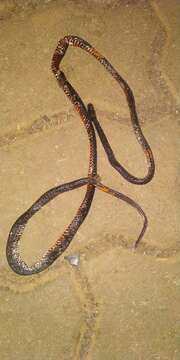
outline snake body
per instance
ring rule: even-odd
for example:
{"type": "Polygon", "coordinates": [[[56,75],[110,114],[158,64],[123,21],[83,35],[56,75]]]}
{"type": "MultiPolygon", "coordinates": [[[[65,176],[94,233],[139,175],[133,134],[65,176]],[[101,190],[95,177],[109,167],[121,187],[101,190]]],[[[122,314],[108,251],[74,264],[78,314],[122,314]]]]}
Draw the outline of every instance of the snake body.
{"type": "Polygon", "coordinates": [[[57,186],[49,190],[45,193],[27,210],[16,220],[11,229],[9,235],[6,248],[7,260],[12,270],[21,275],[29,275],[43,271],[51,265],[65,250],[68,246],[89,212],[96,188],[117,198],[126,202],[137,210],[143,218],[143,227],[134,245],[136,247],[142,238],[147,227],[147,218],[144,212],[138,204],[127,196],[106,186],[100,182],[97,173],[97,151],[95,129],[98,134],[107,156],[110,163],[125,179],[131,183],[140,185],[148,183],[154,175],[155,167],[152,151],[142,132],[138,119],[133,93],[126,81],[122,78],[105,57],[104,57],[93,47],[86,41],[76,36],[69,35],[59,41],[52,58],[52,70],[57,80],[58,84],[72,103],[75,109],[78,113],[86,129],[89,141],[89,159],[88,176],[85,178],[81,178],[74,181],[57,186]],[[143,150],[146,156],[148,167],[147,175],[143,178],[138,178],[132,175],[117,161],[107,138],[97,118],[93,104],[88,104],[87,108],[78,94],[69,82],[64,74],[60,69],[60,64],[69,46],[69,45],[81,48],[93,56],[100,62],[119,84],[124,91],[130,111],[131,119],[135,135],[143,150]],[[65,192],[78,188],[83,186],[87,187],[84,198],[72,221],[62,234],[56,241],[54,245],[47,250],[40,260],[36,262],[31,266],[24,262],[19,251],[19,242],[27,223],[32,216],[55,197],[65,192]]]}

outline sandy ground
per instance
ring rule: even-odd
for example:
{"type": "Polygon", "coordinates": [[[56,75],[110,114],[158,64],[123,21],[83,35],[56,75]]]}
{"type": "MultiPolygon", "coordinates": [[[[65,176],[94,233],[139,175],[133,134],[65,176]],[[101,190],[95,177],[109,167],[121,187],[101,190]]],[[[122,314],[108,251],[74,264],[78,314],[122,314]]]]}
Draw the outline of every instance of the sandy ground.
{"type": "MultiPolygon", "coordinates": [[[[155,1],[132,1],[125,0],[112,2],[58,1],[47,2],[32,7],[16,8],[13,2],[7,2],[7,7],[0,6],[1,71],[0,92],[1,113],[0,156],[1,167],[0,172],[0,227],[1,231],[0,254],[0,287],[1,291],[0,310],[1,323],[0,334],[0,359],[7,360],[169,360],[180,360],[180,251],[179,192],[180,79],[179,58],[180,54],[179,37],[180,6],[178,1],[159,0],[155,1]],[[58,40],[67,34],[75,34],[89,41],[112,63],[133,89],[143,130],[152,148],[156,163],[156,173],[152,182],[141,187],[127,183],[109,165],[102,148],[98,142],[98,171],[104,183],[130,196],[140,204],[148,216],[149,224],[148,229],[137,251],[133,252],[130,248],[140,232],[142,221],[136,212],[124,203],[97,191],[89,214],[64,255],[45,272],[29,277],[21,277],[13,273],[7,264],[5,254],[6,242],[11,225],[43,192],[54,186],[87,175],[88,147],[87,136],[80,120],[54,79],[50,69],[51,58],[58,40]],[[76,268],[71,266],[63,256],[80,254],[80,266],[76,268]]],[[[64,71],[85,102],[92,102],[96,109],[98,117],[111,142],[119,161],[136,176],[144,176],[146,172],[146,161],[132,131],[127,105],[123,94],[116,83],[94,59],[78,49],[70,48],[62,64],[64,71]]],[[[27,262],[35,261],[54,242],[73,217],[83,197],[84,189],[79,189],[61,196],[46,206],[29,222],[21,243],[21,254],[27,262]]]]}

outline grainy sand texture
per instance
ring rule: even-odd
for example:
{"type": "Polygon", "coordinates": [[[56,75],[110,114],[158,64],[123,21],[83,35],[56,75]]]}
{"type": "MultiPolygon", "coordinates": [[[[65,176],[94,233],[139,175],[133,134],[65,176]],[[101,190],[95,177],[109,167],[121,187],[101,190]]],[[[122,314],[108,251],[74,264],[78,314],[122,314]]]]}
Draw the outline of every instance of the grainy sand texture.
{"type": "MultiPolygon", "coordinates": [[[[72,1],[59,0],[55,1],[3,1],[0,5],[0,109],[0,290],[0,358],[4,360],[180,360],[180,208],[179,204],[180,110],[180,3],[176,0],[156,0],[72,1]],[[87,134],[79,117],[53,77],[50,68],[52,55],[59,39],[68,34],[78,35],[92,44],[111,62],[132,88],[142,129],[152,148],[156,164],[155,178],[147,185],[139,186],[128,183],[110,166],[98,140],[98,171],[103,183],[131,197],[140,204],[146,213],[149,221],[148,229],[138,249],[134,251],[130,248],[141,230],[142,220],[136,212],[126,204],[97,190],[89,215],[79,230],[66,252],[46,271],[30,277],[22,277],[13,273],[6,262],[6,241],[13,222],[44,192],[52,187],[87,175],[88,163],[88,145],[87,134]],[[63,257],[75,254],[80,255],[80,263],[78,267],[73,266],[63,257]]],[[[145,157],[134,135],[124,94],[118,85],[98,62],[80,49],[70,48],[62,62],[63,70],[86,104],[93,103],[100,121],[121,164],[136,176],[144,176],[147,170],[145,157]]],[[[61,234],[72,219],[86,191],[82,188],[56,198],[34,216],[27,226],[20,245],[21,256],[29,263],[38,259],[61,234]]]]}

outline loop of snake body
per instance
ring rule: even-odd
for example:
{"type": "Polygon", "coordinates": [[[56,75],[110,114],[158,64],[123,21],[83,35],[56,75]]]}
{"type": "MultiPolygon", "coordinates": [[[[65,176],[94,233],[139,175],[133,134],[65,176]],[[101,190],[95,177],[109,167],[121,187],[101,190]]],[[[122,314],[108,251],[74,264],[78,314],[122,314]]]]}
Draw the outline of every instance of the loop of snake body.
{"type": "Polygon", "coordinates": [[[124,201],[136,209],[143,218],[143,227],[134,245],[135,248],[142,238],[147,227],[147,218],[144,212],[138,204],[127,196],[104,185],[100,182],[97,173],[97,152],[95,131],[96,129],[110,163],[125,179],[131,183],[140,185],[148,183],[154,175],[155,167],[152,151],[142,132],[138,119],[133,93],[126,81],[122,78],[105,57],[104,57],[93,47],[86,41],[76,36],[69,35],[60,40],[54,53],[52,59],[52,70],[57,80],[58,84],[72,103],[76,111],[78,112],[87,132],[90,150],[89,161],[88,176],[77,180],[54,187],[45,193],[27,210],[19,217],[13,225],[10,231],[7,243],[6,252],[8,262],[13,271],[21,275],[29,275],[41,272],[49,267],[65,250],[68,246],[89,212],[96,188],[115,197],[124,201]],[[130,112],[132,125],[135,135],[143,150],[146,156],[148,167],[147,175],[143,178],[138,178],[132,175],[117,161],[107,138],[96,116],[95,110],[92,104],[88,104],[87,108],[76,91],[68,81],[64,73],[60,70],[59,65],[67,50],[69,45],[81,48],[93,56],[100,62],[119,84],[125,93],[130,112]],[[19,242],[27,223],[32,216],[50,201],[57,196],[65,192],[78,188],[83,186],[87,187],[84,198],[72,221],[52,247],[48,249],[41,259],[32,265],[29,265],[22,260],[19,249],[19,242]]]}

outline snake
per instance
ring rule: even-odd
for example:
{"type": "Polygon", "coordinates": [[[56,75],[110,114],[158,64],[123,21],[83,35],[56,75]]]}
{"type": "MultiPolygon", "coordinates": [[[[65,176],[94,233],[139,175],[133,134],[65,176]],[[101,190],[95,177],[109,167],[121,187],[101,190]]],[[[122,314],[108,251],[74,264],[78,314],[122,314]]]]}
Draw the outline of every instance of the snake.
{"type": "Polygon", "coordinates": [[[155,164],[152,151],[142,131],[137,114],[135,101],[133,93],[129,85],[119,74],[107,59],[103,56],[90,44],[85,40],[77,36],[71,35],[67,35],[59,41],[52,57],[51,68],[59,86],[73,105],[76,112],[78,113],[87,133],[89,144],[89,160],[87,177],[80,178],[73,181],[56,186],[47,191],[42,195],[15,221],[10,230],[6,247],[6,256],[9,265],[14,272],[20,275],[30,275],[39,273],[46,269],[67,249],[79,228],[87,216],[93,200],[96,189],[115,197],[125,202],[137,210],[143,219],[143,225],[140,233],[134,244],[134,248],[136,248],[144,235],[148,225],[147,216],[139,204],[127,196],[103,184],[97,172],[97,145],[96,132],[104,149],[108,160],[111,165],[124,179],[133,184],[140,185],[147,184],[153,178],[155,171],[155,164]],[[80,48],[97,59],[118,83],[123,91],[125,95],[129,109],[131,121],[134,133],[146,157],[148,170],[146,175],[142,178],[135,177],[126,170],[117,160],[107,137],[98,120],[94,106],[90,103],[86,106],[77,92],[70,83],[60,66],[62,60],[66,53],[69,46],[80,48]],[[26,225],[31,218],[50,201],[61,194],[79,188],[86,186],[86,191],[83,199],[74,217],[62,234],[55,242],[42,256],[39,260],[30,265],[25,262],[21,256],[19,247],[21,238],[24,232],[26,225]]]}

